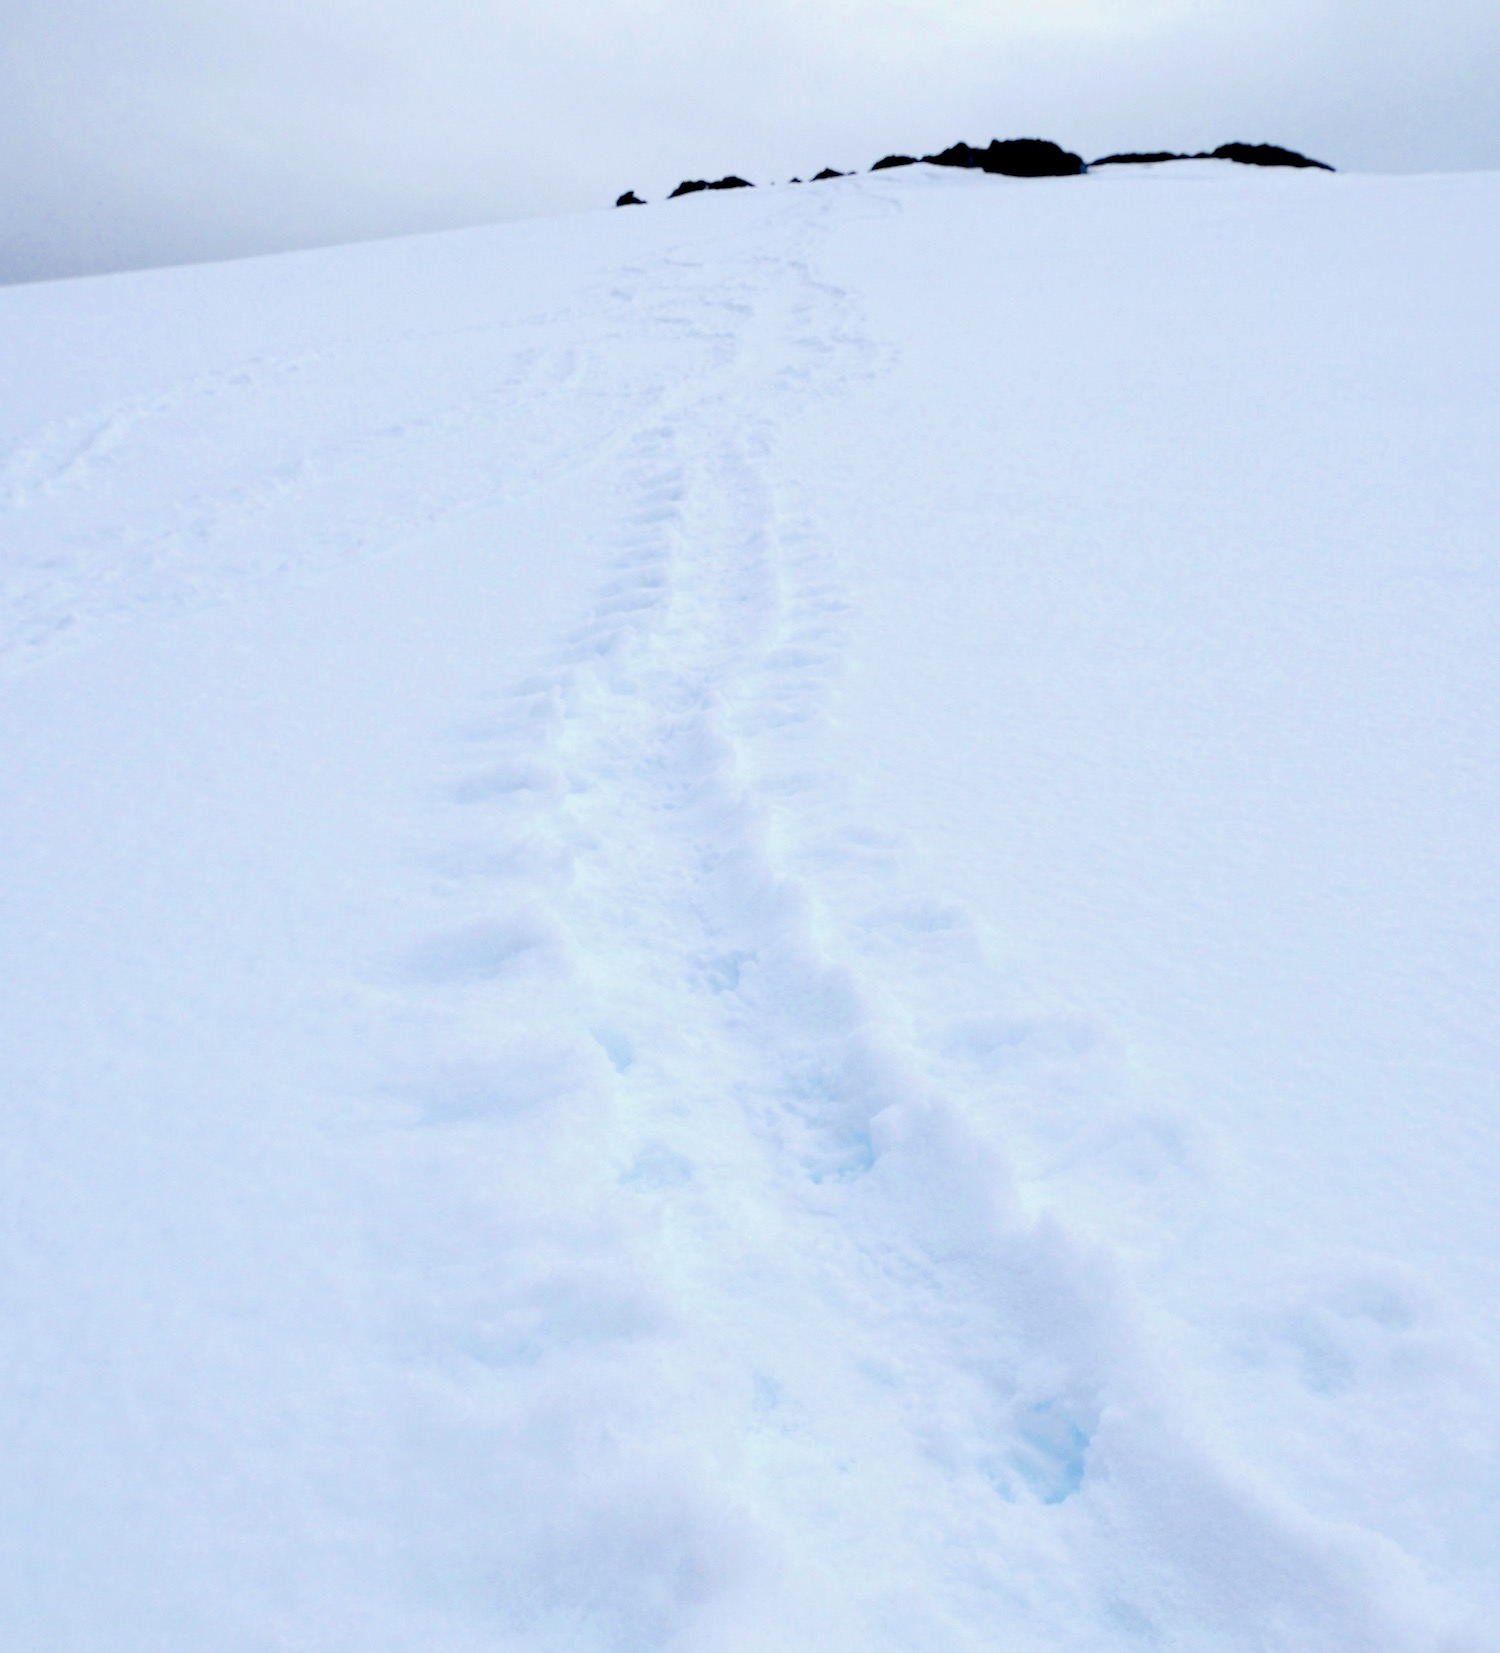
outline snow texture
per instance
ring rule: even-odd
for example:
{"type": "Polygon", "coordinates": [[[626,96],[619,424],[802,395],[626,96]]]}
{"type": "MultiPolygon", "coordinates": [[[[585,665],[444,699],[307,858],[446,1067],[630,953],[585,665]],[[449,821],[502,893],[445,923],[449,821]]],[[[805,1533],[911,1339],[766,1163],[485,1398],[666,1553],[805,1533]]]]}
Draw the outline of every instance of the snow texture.
{"type": "Polygon", "coordinates": [[[1031,182],[916,169],[373,246],[0,291],[0,1060],[6,1117],[0,1171],[0,1620],[14,1653],[980,1652],[1485,1653],[1500,1646],[1500,1108],[1500,752],[1500,177],[1379,179],[1195,165],[1031,182]]]}

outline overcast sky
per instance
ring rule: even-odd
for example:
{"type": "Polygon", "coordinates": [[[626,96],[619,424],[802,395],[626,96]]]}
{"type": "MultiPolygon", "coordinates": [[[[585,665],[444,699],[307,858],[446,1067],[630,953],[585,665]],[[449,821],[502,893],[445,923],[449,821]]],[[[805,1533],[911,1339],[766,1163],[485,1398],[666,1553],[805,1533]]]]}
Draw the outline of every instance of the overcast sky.
{"type": "Polygon", "coordinates": [[[1500,168],[1500,0],[678,0],[574,0],[557,6],[502,0],[0,0],[0,280],[27,279],[246,253],[604,205],[627,186],[657,198],[683,177],[736,171],[762,182],[831,165],[864,168],[884,152],[1019,135],[1050,136],[1090,158],[1120,147],[1201,148],[1232,139],[1281,142],[1355,171],[1500,168]]]}

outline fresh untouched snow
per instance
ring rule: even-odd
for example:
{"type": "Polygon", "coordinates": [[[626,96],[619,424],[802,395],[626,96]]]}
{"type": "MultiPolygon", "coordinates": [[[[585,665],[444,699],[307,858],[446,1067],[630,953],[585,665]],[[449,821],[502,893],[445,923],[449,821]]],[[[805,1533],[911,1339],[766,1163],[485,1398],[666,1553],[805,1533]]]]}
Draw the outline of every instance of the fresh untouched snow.
{"type": "Polygon", "coordinates": [[[1379,179],[1188,164],[1033,183],[924,169],[244,263],[0,292],[0,1075],[0,1642],[15,1653],[1034,1652],[1485,1653],[1500,1646],[1500,583],[1500,176],[1379,179]]]}

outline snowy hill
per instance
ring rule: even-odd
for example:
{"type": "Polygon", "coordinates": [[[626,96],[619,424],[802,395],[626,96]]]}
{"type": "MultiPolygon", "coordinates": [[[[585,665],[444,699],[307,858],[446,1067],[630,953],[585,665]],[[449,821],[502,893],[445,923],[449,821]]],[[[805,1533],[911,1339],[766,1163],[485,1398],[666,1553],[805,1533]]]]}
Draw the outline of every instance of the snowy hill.
{"type": "Polygon", "coordinates": [[[0,1058],[5,1118],[0,1174],[0,1620],[14,1653],[394,1653],[531,1650],[1478,1652],[1500,1646],[1500,1033],[1500,287],[1500,176],[1380,179],[1189,164],[1023,183],[925,168],[336,251],[0,291],[0,1058]]]}

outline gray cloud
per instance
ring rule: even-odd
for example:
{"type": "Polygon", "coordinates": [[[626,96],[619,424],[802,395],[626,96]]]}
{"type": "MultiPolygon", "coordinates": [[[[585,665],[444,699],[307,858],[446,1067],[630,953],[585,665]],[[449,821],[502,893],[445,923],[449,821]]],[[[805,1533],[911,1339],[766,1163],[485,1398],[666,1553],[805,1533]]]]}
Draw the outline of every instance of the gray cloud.
{"type": "Polygon", "coordinates": [[[868,165],[884,148],[1032,133],[1053,137],[1089,154],[1126,146],[1202,147],[1233,138],[1284,142],[1358,170],[1500,167],[1500,118],[1485,71],[1500,58],[1500,9],[1487,0],[1435,0],[1427,6],[1325,0],[928,0],[918,7],[891,0],[585,0],[547,11],[502,0],[302,0],[9,0],[0,60],[0,279],[25,279],[261,251],[606,204],[627,185],[656,197],[683,176],[735,169],[762,180],[832,165],[868,165]]]}

